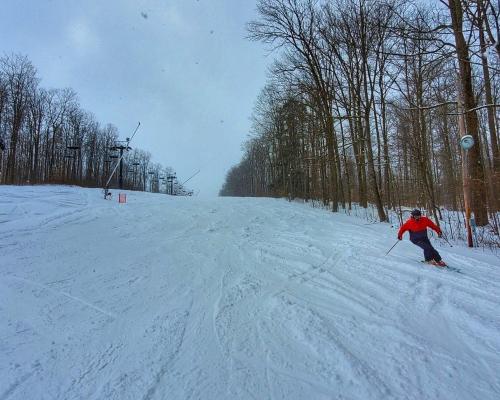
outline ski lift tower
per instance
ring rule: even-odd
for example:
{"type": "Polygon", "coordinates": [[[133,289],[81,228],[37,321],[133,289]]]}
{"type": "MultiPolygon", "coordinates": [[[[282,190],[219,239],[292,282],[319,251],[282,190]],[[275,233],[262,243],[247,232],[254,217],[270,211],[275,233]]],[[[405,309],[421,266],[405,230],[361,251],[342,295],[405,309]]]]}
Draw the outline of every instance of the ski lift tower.
{"type": "Polygon", "coordinates": [[[129,147],[130,138],[126,138],[126,140],[120,142],[124,143],[122,142],[126,143],[121,145],[115,146],[110,147],[110,150],[115,151],[120,151],[120,158],[119,164],[120,162],[119,171],[119,189],[123,189],[123,152],[126,151],[131,150],[131,147],[129,147]]]}
{"type": "MultiPolygon", "coordinates": [[[[114,146],[110,149],[120,150],[120,157],[119,161],[120,169],[120,180],[119,185],[121,190],[123,186],[123,180],[122,175],[123,165],[122,161],[123,157],[123,150],[130,150],[129,143],[131,142],[140,126],[140,121],[134,131],[134,132],[130,138],[127,137],[125,141],[127,146],[120,145],[122,146],[114,146]]],[[[114,168],[104,186],[103,190],[104,194],[104,198],[107,199],[110,194],[109,189],[109,184],[118,166],[118,163],[114,168]]]]}
{"type": "Polygon", "coordinates": [[[173,195],[173,182],[176,178],[176,174],[175,173],[167,176],[167,182],[170,183],[170,195],[173,195]]]}
{"type": "Polygon", "coordinates": [[[153,193],[153,178],[156,173],[155,171],[149,171],[148,174],[151,175],[150,182],[150,192],[153,193]]]}
{"type": "Polygon", "coordinates": [[[75,179],[76,169],[75,163],[76,157],[76,152],[81,149],[81,146],[75,145],[69,145],[65,147],[67,148],[67,149],[72,151],[72,155],[65,155],[64,158],[69,159],[73,159],[71,170],[71,178],[74,184],[75,179]]]}
{"type": "Polygon", "coordinates": [[[141,164],[137,161],[132,163],[134,173],[133,178],[133,190],[136,190],[136,183],[137,167],[141,164]]]}
{"type": "Polygon", "coordinates": [[[159,191],[161,194],[161,189],[162,185],[166,184],[165,177],[163,176],[159,176],[159,191]]]}
{"type": "Polygon", "coordinates": [[[1,177],[1,173],[2,157],[3,152],[5,149],[5,143],[4,143],[2,138],[0,136],[0,179],[1,177]]]}

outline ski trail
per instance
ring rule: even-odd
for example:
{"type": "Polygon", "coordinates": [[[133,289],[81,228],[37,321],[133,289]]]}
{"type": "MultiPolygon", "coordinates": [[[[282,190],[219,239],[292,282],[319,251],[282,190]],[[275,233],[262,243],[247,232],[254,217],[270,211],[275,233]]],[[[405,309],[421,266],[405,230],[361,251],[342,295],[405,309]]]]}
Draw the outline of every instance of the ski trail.
{"type": "Polygon", "coordinates": [[[8,399],[37,398],[104,400],[139,399],[270,399],[338,399],[361,400],[410,399],[429,400],[440,399],[495,400],[499,397],[500,341],[500,276],[497,259],[483,252],[457,248],[439,250],[445,260],[465,273],[457,274],[419,264],[420,252],[410,243],[403,242],[387,257],[383,256],[396,231],[385,223],[363,227],[356,218],[277,199],[202,199],[129,192],[126,205],[103,200],[100,190],[56,187],[30,188],[0,187],[1,219],[12,221],[0,224],[0,235],[9,235],[9,247],[0,247],[0,320],[0,394],[8,399]],[[81,215],[71,213],[86,206],[81,215]],[[49,219],[65,212],[61,219],[49,219]]]}

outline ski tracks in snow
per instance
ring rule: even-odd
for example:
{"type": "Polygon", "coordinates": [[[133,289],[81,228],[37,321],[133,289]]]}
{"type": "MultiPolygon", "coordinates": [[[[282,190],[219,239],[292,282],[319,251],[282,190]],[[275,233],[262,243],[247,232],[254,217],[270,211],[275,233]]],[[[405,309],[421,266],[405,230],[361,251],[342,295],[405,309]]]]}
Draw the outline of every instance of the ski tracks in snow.
{"type": "Polygon", "coordinates": [[[47,390],[46,398],[65,399],[254,399],[433,399],[437,398],[496,399],[500,391],[500,380],[495,374],[500,367],[499,278],[487,256],[482,262],[456,249],[443,251],[444,258],[465,273],[459,275],[419,264],[419,252],[407,243],[398,246],[388,258],[382,255],[395,234],[382,224],[366,227],[356,226],[356,219],[274,199],[226,199],[205,200],[131,193],[126,206],[103,201],[99,191],[51,187],[41,189],[42,207],[25,199],[38,193],[10,190],[9,195],[23,202],[4,219],[18,220],[17,230],[7,231],[8,222],[0,223],[0,231],[10,243],[5,253],[10,261],[0,275],[0,286],[12,299],[0,308],[0,315],[10,322],[0,330],[2,340],[0,370],[7,377],[0,391],[1,399],[35,398],[42,388],[47,390]],[[21,363],[34,357],[39,360],[36,364],[21,363]],[[35,211],[33,221],[25,220],[35,211]],[[57,212],[49,211],[59,203],[57,212]]]}
{"type": "MultiPolygon", "coordinates": [[[[155,346],[161,357],[161,364],[154,376],[153,382],[147,390],[142,400],[150,400],[154,399],[157,392],[162,390],[162,382],[167,378],[171,381],[174,375],[173,363],[179,355],[183,345],[186,332],[187,322],[190,316],[190,311],[187,310],[176,315],[171,313],[165,318],[172,323],[165,326],[163,318],[158,321],[163,330],[159,336],[160,340],[155,346]]],[[[189,309],[193,308],[191,303],[189,309]]],[[[175,383],[170,384],[175,386],[175,383]]],[[[166,396],[168,393],[164,393],[166,396]]]]}
{"type": "Polygon", "coordinates": [[[101,308],[83,299],[65,292],[54,289],[47,285],[39,283],[29,279],[23,278],[13,275],[8,275],[3,278],[13,279],[24,283],[33,286],[37,287],[49,292],[54,295],[58,296],[62,296],[67,298],[96,311],[101,314],[106,315],[112,319],[116,319],[116,315],[101,308]]]}
{"type": "MultiPolygon", "coordinates": [[[[348,244],[338,244],[329,256],[325,257],[323,251],[298,232],[291,232],[298,227],[286,225],[278,232],[262,232],[266,227],[263,223],[265,216],[261,220],[261,229],[247,226],[242,232],[247,244],[239,250],[244,253],[243,266],[230,266],[223,275],[219,287],[220,295],[214,311],[214,327],[220,348],[230,364],[230,380],[227,395],[254,398],[302,398],[312,391],[326,397],[331,392],[332,376],[328,373],[334,366],[322,362],[324,346],[334,336],[327,336],[320,345],[315,337],[301,332],[300,341],[309,344],[308,350],[300,354],[298,365],[285,359],[298,356],[292,345],[283,351],[281,343],[274,340],[284,332],[293,333],[286,328],[307,325],[302,329],[307,330],[314,326],[319,330],[322,321],[313,311],[315,305],[308,293],[312,289],[330,296],[335,292],[335,277],[331,271],[343,267],[352,255],[348,244]],[[267,390],[259,389],[256,381],[266,382],[267,390]],[[319,362],[320,368],[313,368],[315,374],[311,374],[311,366],[319,362]],[[296,307],[306,313],[297,318],[296,307]],[[264,364],[264,372],[254,366],[264,364]],[[330,276],[330,281],[324,284],[324,276],[330,276]],[[265,276],[269,281],[264,281],[256,276],[265,276]],[[235,391],[239,382],[239,391],[235,391]],[[312,350],[315,355],[308,354],[312,350]]],[[[341,353],[345,364],[353,364],[352,381],[363,377],[380,389],[380,398],[387,398],[388,389],[372,370],[357,357],[350,354],[340,342],[332,348],[332,353],[341,353]]],[[[284,343],[289,342],[289,338],[283,338],[284,343]]]]}
{"type": "Polygon", "coordinates": [[[68,188],[62,187],[55,191],[48,187],[43,188],[44,195],[40,197],[40,188],[36,189],[29,187],[8,187],[17,194],[12,198],[13,194],[8,192],[8,195],[15,202],[9,211],[6,206],[0,203],[0,214],[2,218],[0,226],[0,239],[5,247],[14,245],[18,243],[15,239],[36,233],[43,229],[56,229],[63,224],[76,224],[94,218],[89,215],[89,195],[75,188],[68,188]],[[14,239],[14,242],[8,242],[8,239],[14,239]]]}

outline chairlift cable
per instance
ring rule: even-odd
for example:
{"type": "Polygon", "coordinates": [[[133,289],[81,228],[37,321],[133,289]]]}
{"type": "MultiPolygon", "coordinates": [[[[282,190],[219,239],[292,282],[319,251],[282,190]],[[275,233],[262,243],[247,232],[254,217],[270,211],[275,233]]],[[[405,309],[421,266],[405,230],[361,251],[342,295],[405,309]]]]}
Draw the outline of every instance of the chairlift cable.
{"type": "Polygon", "coordinates": [[[198,174],[201,170],[198,170],[198,171],[185,181],[180,185],[182,186],[191,179],[198,174]]]}

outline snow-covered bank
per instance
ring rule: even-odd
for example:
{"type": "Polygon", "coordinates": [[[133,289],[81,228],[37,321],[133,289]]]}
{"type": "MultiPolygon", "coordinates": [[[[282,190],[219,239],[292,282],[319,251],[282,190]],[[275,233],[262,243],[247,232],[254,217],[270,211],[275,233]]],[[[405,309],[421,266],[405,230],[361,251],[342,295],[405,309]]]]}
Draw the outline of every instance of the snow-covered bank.
{"type": "Polygon", "coordinates": [[[127,205],[103,200],[99,190],[59,186],[29,187],[0,187],[0,399],[408,399],[500,399],[500,260],[492,254],[460,248],[438,248],[445,260],[463,273],[441,270],[420,263],[420,250],[405,240],[385,258],[384,254],[395,241],[395,231],[385,224],[365,225],[362,220],[276,199],[228,198],[205,200],[129,192],[127,205]]]}

